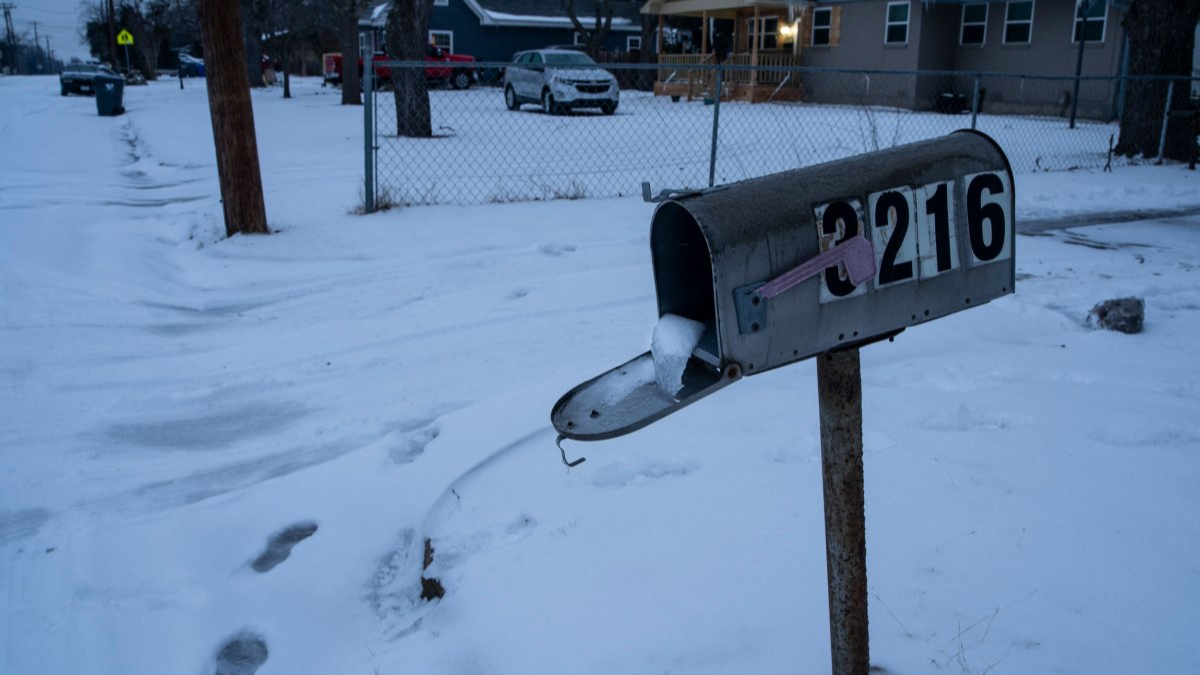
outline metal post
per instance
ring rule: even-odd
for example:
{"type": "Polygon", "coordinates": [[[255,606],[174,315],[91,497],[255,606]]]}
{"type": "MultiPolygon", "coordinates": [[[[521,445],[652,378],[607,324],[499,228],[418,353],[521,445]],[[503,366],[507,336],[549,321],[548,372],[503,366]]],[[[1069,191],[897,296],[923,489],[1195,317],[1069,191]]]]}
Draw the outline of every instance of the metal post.
{"type": "Polygon", "coordinates": [[[124,47],[126,62],[126,73],[131,73],[130,59],[129,52],[129,46],[127,43],[124,47]]]}
{"type": "Polygon", "coordinates": [[[714,101],[713,124],[711,143],[709,178],[708,186],[713,188],[715,181],[715,169],[717,154],[717,149],[719,126],[719,114],[722,95],[722,68],[719,62],[716,67],[716,71],[714,93],[714,101]]]}
{"type": "Polygon", "coordinates": [[[971,129],[976,131],[977,119],[977,115],[979,110],[980,80],[978,74],[974,79],[971,113],[971,129]]]}
{"type": "Polygon", "coordinates": [[[817,371],[822,455],[832,666],[832,675],[868,675],[869,659],[862,424],[862,394],[859,349],[845,350],[817,357],[817,371]]]}
{"type": "Polygon", "coordinates": [[[1162,163],[1165,150],[1169,120],[1169,114],[1173,101],[1173,96],[1176,84],[1175,80],[1170,80],[1166,102],[1163,114],[1158,154],[1156,160],[1157,165],[1162,163]]]}
{"type": "Polygon", "coordinates": [[[374,37],[373,30],[363,33],[361,50],[363,54],[364,71],[363,94],[364,122],[364,211],[371,214],[375,209],[374,143],[375,137],[373,107],[374,109],[373,91],[374,51],[374,37]]]}
{"type": "Polygon", "coordinates": [[[1076,12],[1082,11],[1083,15],[1081,25],[1079,44],[1071,104],[1071,108],[1069,125],[1069,129],[1075,129],[1076,123],[1076,117],[1081,77],[1088,18],[1087,14],[1090,9],[1090,3],[1085,4],[1081,2],[1077,3],[1076,12]]]}

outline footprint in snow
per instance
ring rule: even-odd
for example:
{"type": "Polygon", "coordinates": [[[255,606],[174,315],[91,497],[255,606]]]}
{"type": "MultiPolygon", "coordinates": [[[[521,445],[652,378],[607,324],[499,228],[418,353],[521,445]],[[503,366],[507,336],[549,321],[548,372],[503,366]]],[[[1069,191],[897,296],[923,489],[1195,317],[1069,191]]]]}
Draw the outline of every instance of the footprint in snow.
{"type": "Polygon", "coordinates": [[[407,464],[412,462],[422,455],[429,444],[439,436],[440,429],[435,423],[426,427],[416,430],[405,437],[388,451],[393,462],[397,464],[407,464]]]}
{"type": "Polygon", "coordinates": [[[249,632],[242,632],[229,639],[223,646],[216,656],[216,668],[215,675],[253,675],[265,662],[269,655],[267,646],[264,640],[259,636],[249,632]]]}
{"type": "Polygon", "coordinates": [[[252,567],[256,572],[263,573],[270,571],[289,557],[293,547],[316,532],[319,526],[314,522],[308,521],[295,524],[275,534],[269,539],[267,549],[252,563],[252,567]]]}
{"type": "Polygon", "coordinates": [[[561,257],[569,253],[575,252],[578,246],[571,244],[542,244],[537,249],[542,253],[551,257],[561,257]]]}

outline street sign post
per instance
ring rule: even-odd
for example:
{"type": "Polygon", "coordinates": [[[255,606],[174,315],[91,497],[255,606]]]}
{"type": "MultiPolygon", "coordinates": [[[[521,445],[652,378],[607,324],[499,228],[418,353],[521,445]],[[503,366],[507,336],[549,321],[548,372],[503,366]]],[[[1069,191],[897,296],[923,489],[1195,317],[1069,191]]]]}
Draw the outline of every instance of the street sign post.
{"type": "Polygon", "coordinates": [[[117,36],[117,44],[124,46],[126,61],[126,73],[132,72],[131,71],[129,52],[129,46],[134,44],[134,39],[132,34],[127,30],[123,29],[117,36]]]}
{"type": "Polygon", "coordinates": [[[706,190],[674,193],[660,204],[653,217],[650,240],[659,316],[676,315],[704,329],[685,365],[677,391],[667,392],[656,381],[654,355],[648,352],[570,390],[555,404],[550,418],[561,439],[602,440],[633,432],[748,376],[817,356],[833,674],[866,675],[869,668],[862,443],[862,401],[859,348],[895,336],[906,329],[1015,292],[1015,198],[1012,171],[1004,152],[989,136],[973,131],[959,131],[945,137],[706,190]]]}

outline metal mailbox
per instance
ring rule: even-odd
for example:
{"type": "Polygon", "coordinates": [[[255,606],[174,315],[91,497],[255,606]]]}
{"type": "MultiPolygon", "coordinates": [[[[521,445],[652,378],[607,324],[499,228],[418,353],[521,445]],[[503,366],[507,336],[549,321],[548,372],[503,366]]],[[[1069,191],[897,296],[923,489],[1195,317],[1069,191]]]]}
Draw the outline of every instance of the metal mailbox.
{"type": "Polygon", "coordinates": [[[654,383],[652,355],[648,352],[572,389],[557,402],[551,420],[561,436],[577,440],[602,440],[634,431],[742,378],[838,349],[853,347],[893,336],[907,327],[958,312],[1015,291],[1015,197],[1011,167],[1002,149],[981,132],[959,131],[944,137],[692,193],[677,193],[659,205],[653,216],[650,239],[659,315],[675,314],[704,324],[704,334],[684,369],[682,390],[672,396],[654,383]]]}

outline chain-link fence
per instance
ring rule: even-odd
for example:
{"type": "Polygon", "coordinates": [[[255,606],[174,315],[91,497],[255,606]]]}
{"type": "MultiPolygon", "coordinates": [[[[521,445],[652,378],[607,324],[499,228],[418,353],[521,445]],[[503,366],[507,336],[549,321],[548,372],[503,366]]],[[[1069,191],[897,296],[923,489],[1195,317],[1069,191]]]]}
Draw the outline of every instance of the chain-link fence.
{"type": "MultiPolygon", "coordinates": [[[[1119,140],[1119,118],[1128,82],[1115,78],[1086,78],[1076,79],[995,74],[910,71],[847,71],[678,64],[657,65],[603,64],[620,81],[619,104],[611,115],[604,109],[564,110],[562,99],[546,101],[551,75],[543,71],[523,74],[541,80],[519,84],[525,97],[513,110],[505,92],[518,73],[501,74],[506,64],[479,64],[480,84],[468,89],[430,88],[433,138],[397,137],[397,100],[384,79],[367,98],[368,104],[367,209],[390,204],[490,203],[639,194],[644,181],[654,188],[701,188],[828,161],[972,128],[990,134],[1006,151],[1015,172],[1059,171],[1129,163],[1110,151],[1119,140]]],[[[556,68],[559,81],[600,80],[602,72],[556,68]]],[[[1167,118],[1174,124],[1193,124],[1164,110],[1160,119],[1145,121],[1157,130],[1167,118]]],[[[1192,92],[1187,79],[1169,85],[1173,96],[1186,97],[1192,92]]],[[[387,63],[387,70],[422,66],[387,63]]]]}

